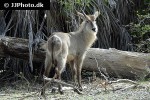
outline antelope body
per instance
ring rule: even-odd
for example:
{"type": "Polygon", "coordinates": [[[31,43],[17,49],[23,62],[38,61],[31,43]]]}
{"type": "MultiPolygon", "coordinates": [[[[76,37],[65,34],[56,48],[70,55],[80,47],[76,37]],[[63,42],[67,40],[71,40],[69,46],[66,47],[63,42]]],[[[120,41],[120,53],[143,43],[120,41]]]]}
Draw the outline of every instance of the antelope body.
{"type": "MultiPolygon", "coordinates": [[[[96,35],[98,31],[98,29],[95,21],[99,14],[99,12],[97,11],[92,15],[88,15],[77,12],[77,13],[83,20],[78,30],[74,32],[66,33],[60,32],[56,32],[51,35],[47,41],[45,45],[46,54],[45,65],[45,70],[44,75],[48,77],[49,75],[50,70],[53,64],[54,64],[55,70],[55,74],[53,78],[55,79],[56,78],[61,80],[61,74],[64,69],[67,62],[69,62],[70,66],[72,70],[72,74],[74,82],[76,83],[76,77],[77,79],[79,89],[83,90],[82,89],[81,82],[81,76],[82,64],[84,60],[86,53],[86,52],[92,45],[96,39],[97,38],[96,35]]],[[[45,94],[45,88],[43,88],[41,93],[42,95],[45,94]]],[[[61,85],[59,85],[59,90],[61,93],[61,85]]]]}

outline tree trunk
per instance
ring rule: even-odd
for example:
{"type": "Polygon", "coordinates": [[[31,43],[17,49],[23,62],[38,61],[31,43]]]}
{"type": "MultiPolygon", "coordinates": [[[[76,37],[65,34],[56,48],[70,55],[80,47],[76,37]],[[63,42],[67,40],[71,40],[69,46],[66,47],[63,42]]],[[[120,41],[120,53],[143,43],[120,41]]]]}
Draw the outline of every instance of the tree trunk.
{"type": "Polygon", "coordinates": [[[142,79],[146,76],[147,76],[150,71],[150,54],[133,52],[123,51],[111,48],[112,49],[103,49],[95,48],[91,48],[89,49],[83,64],[83,68],[87,70],[100,71],[106,74],[106,75],[108,74],[110,76],[124,78],[138,79],[142,79]]]}
{"type": "MultiPolygon", "coordinates": [[[[105,75],[122,78],[128,78],[141,79],[148,75],[150,67],[150,54],[140,53],[134,52],[122,51],[114,49],[104,49],[94,48],[90,48],[87,52],[87,54],[83,64],[83,69],[93,71],[105,73],[105,75]]],[[[13,37],[2,37],[1,35],[0,40],[0,56],[11,56],[16,57],[22,59],[28,60],[29,59],[29,55],[28,40],[26,39],[17,38],[13,37]]],[[[43,62],[45,58],[45,52],[39,49],[33,52],[33,61],[43,62]]]]}
{"type": "MultiPolygon", "coordinates": [[[[11,37],[6,37],[0,36],[0,56],[9,56],[16,57],[22,59],[29,60],[29,46],[28,48],[29,44],[28,46],[29,41],[26,39],[11,37]]],[[[33,61],[43,62],[44,58],[45,60],[45,55],[44,51],[40,50],[37,50],[33,52],[33,61]]]]}

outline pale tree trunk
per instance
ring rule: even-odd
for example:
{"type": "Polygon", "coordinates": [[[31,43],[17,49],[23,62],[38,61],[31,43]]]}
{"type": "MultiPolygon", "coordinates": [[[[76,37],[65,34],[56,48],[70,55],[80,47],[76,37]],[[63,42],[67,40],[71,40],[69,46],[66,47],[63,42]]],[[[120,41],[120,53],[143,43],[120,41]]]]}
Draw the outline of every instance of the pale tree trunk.
{"type": "MultiPolygon", "coordinates": [[[[99,72],[112,77],[127,78],[141,79],[148,75],[150,67],[150,54],[148,53],[140,53],[134,52],[122,51],[114,49],[104,49],[94,48],[90,48],[87,52],[87,54],[83,64],[83,69],[91,71],[99,72]]],[[[10,56],[18,58],[28,60],[29,58],[29,54],[28,41],[29,40],[25,39],[10,37],[2,37],[1,35],[0,40],[0,56],[10,56]]],[[[43,62],[45,58],[45,52],[39,49],[33,52],[33,61],[43,62]]]]}
{"type": "Polygon", "coordinates": [[[142,53],[132,52],[124,51],[113,49],[106,49],[93,48],[89,49],[83,65],[83,68],[87,70],[99,71],[99,70],[110,76],[116,76],[122,78],[126,77],[128,78],[132,78],[136,79],[143,78],[147,75],[148,75],[150,67],[150,54],[142,53]]]}

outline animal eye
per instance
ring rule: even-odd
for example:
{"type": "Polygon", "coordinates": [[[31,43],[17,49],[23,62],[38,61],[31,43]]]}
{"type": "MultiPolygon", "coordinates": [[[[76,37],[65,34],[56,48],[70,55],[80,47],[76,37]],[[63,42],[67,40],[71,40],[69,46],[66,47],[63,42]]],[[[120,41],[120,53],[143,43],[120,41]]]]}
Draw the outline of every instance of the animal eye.
{"type": "Polygon", "coordinates": [[[86,22],[89,23],[88,19],[86,22]]]}

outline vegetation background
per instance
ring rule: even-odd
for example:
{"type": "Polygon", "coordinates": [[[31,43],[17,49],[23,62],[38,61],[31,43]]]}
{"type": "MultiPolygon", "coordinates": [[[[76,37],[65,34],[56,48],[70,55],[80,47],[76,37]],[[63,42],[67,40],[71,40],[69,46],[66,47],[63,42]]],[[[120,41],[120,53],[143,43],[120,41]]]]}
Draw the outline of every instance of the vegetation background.
{"type": "Polygon", "coordinates": [[[14,81],[21,80],[19,79],[25,80],[29,82],[37,80],[39,76],[40,77],[43,70],[43,63],[39,62],[32,62],[32,56],[36,48],[32,45],[44,40],[47,40],[51,33],[59,31],[67,32],[74,31],[79,27],[81,20],[76,14],[74,10],[81,12],[82,9],[86,14],[92,14],[94,11],[99,10],[101,14],[97,20],[99,31],[97,35],[98,39],[92,47],[100,48],[104,48],[106,49],[111,48],[115,48],[120,50],[141,52],[148,53],[150,52],[150,4],[149,0],[57,0],[50,3],[50,10],[0,10],[0,35],[5,36],[17,37],[20,38],[29,39],[29,50],[30,54],[29,61],[26,61],[18,58],[10,57],[0,57],[0,81],[1,87],[7,83],[14,81]],[[33,71],[30,69],[33,68],[33,71]]]}

